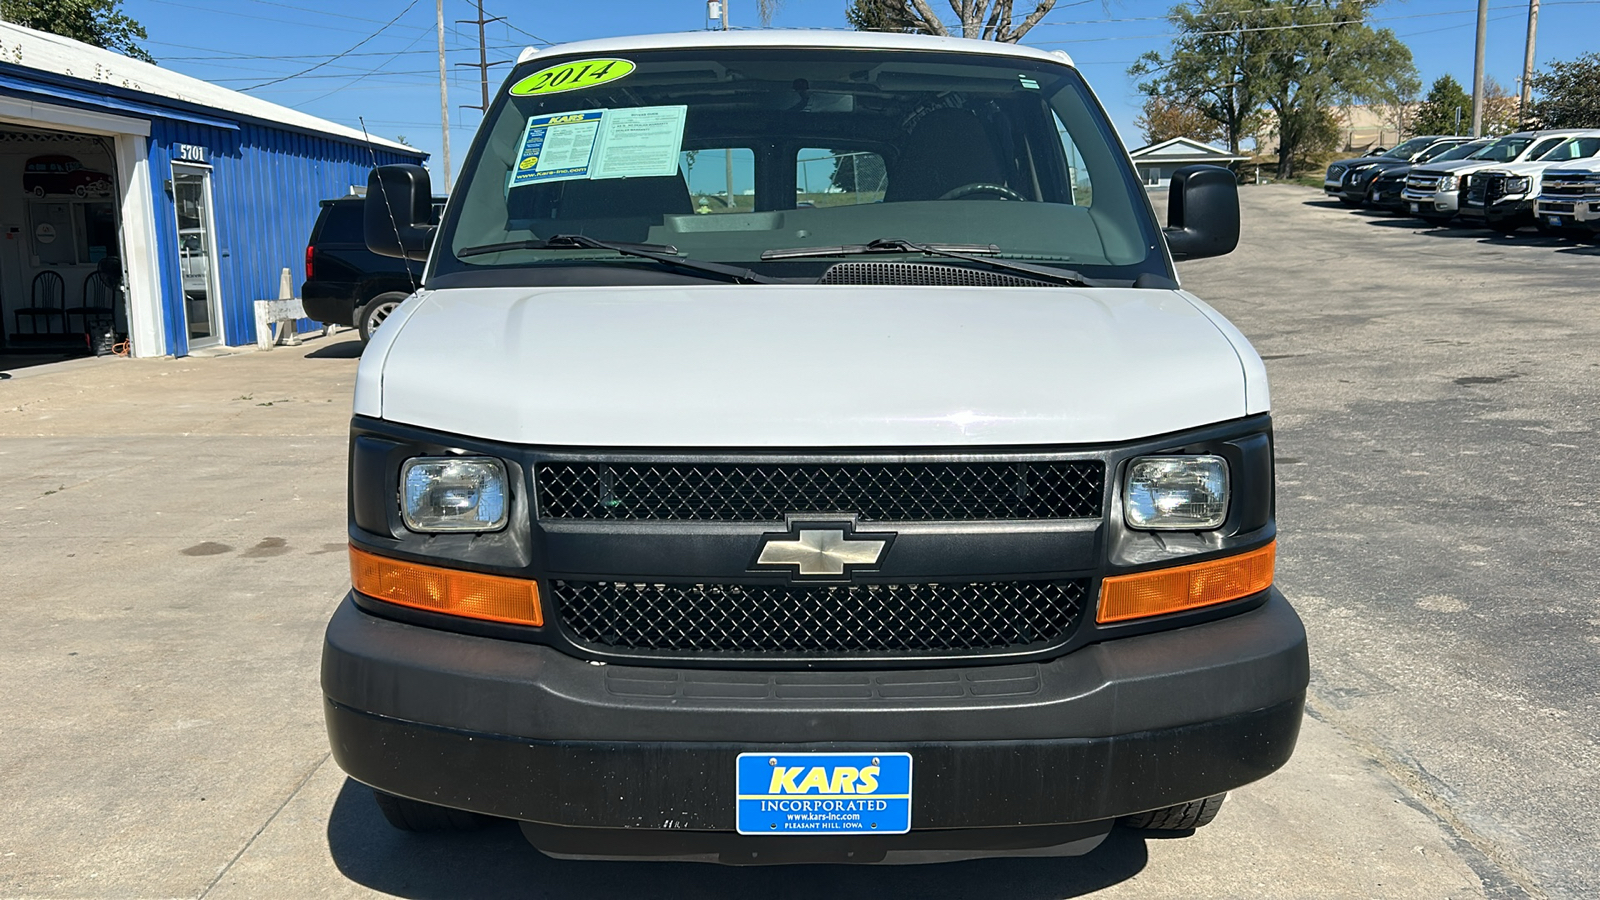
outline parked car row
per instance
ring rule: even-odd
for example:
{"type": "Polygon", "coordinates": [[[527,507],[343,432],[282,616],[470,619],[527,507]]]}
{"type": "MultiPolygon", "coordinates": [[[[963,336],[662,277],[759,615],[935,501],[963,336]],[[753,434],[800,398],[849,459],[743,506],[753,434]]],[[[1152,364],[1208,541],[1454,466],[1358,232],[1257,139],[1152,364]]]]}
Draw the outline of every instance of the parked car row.
{"type": "Polygon", "coordinates": [[[1439,226],[1453,221],[1509,233],[1531,224],[1546,233],[1586,234],[1600,231],[1600,128],[1519,132],[1501,137],[1472,139],[1448,136],[1422,136],[1406,142],[1379,156],[1340,161],[1328,166],[1323,189],[1349,207],[1367,206],[1409,215],[1439,226]]]}

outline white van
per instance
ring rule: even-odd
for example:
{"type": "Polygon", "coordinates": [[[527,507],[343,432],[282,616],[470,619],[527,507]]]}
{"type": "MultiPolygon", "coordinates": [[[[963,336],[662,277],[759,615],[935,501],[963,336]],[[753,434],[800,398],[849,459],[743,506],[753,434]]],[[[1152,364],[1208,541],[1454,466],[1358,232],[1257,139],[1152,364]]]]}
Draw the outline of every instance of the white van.
{"type": "Polygon", "coordinates": [[[365,206],[367,244],[377,252],[427,261],[423,286],[378,328],[357,374],[349,469],[352,589],[327,628],[322,678],[332,753],[401,829],[465,829],[492,817],[516,820],[534,847],[554,856],[705,860],[734,864],[924,862],[997,855],[1074,855],[1093,849],[1115,825],[1183,831],[1210,822],[1226,792],[1282,767],[1296,743],[1308,677],[1305,631],[1274,583],[1273,434],[1264,364],[1239,331],[1179,284],[1172,260],[1230,252],[1240,227],[1234,175],[1208,166],[1177,171],[1163,229],[1105,112],[1068,56],[1004,43],[873,33],[751,31],[620,38],[525,51],[491,104],[437,229],[430,224],[428,172],[412,165],[376,169],[365,206]]]}

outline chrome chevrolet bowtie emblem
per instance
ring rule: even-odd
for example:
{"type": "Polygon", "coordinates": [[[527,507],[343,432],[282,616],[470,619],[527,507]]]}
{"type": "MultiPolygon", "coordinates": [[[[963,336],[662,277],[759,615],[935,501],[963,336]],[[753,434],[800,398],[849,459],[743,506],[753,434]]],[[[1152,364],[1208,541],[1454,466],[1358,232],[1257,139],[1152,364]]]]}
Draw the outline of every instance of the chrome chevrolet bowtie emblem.
{"type": "Polygon", "coordinates": [[[789,532],[765,535],[752,567],[758,569],[785,569],[798,578],[838,579],[858,568],[875,568],[882,558],[893,538],[893,533],[875,534],[855,534],[853,522],[792,523],[789,532]]]}

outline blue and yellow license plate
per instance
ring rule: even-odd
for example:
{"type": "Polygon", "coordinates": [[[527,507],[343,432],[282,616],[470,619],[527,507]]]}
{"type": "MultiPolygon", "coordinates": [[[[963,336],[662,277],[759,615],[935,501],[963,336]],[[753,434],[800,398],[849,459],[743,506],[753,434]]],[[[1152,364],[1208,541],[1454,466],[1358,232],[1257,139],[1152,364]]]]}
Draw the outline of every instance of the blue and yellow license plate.
{"type": "Polygon", "coordinates": [[[737,758],[736,794],[737,798],[736,827],[740,834],[898,834],[910,831],[912,790],[912,760],[909,753],[793,754],[745,753],[737,758]]]}

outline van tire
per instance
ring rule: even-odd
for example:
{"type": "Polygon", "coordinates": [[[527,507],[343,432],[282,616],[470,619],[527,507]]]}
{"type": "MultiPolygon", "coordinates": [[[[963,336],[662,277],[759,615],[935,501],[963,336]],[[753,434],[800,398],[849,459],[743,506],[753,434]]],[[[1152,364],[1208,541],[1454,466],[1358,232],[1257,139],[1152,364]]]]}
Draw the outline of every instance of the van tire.
{"type": "Polygon", "coordinates": [[[1213,796],[1125,817],[1121,824],[1134,829],[1160,831],[1189,831],[1209,824],[1215,818],[1227,794],[1213,796]]]}
{"type": "Polygon", "coordinates": [[[388,317],[408,295],[400,292],[390,292],[375,296],[359,309],[356,316],[356,322],[362,343],[369,342],[373,333],[388,317]]]}
{"type": "Polygon", "coordinates": [[[495,821],[490,817],[475,813],[444,807],[394,795],[373,789],[373,796],[381,812],[390,825],[398,830],[416,833],[456,833],[478,830],[495,821]]]}

